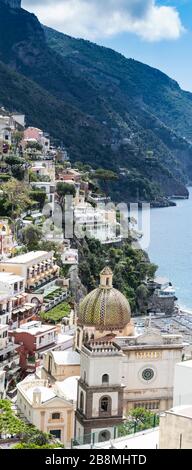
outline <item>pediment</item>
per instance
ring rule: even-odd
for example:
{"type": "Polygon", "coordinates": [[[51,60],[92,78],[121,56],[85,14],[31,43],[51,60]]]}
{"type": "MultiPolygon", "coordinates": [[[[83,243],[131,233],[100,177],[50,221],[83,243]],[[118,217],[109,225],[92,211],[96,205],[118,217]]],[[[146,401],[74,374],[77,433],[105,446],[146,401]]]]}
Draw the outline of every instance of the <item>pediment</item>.
{"type": "Polygon", "coordinates": [[[48,401],[42,403],[41,405],[44,409],[44,407],[48,408],[46,409],[55,407],[59,408],[59,407],[63,409],[66,408],[66,409],[73,408],[73,407],[72,403],[71,403],[64,398],[54,397],[56,398],[51,398],[50,400],[46,400],[48,401]]]}
{"type": "Polygon", "coordinates": [[[149,328],[145,330],[145,333],[144,333],[137,338],[136,342],[137,344],[156,345],[162,344],[164,343],[163,338],[163,336],[157,331],[151,328],[149,328]]]}

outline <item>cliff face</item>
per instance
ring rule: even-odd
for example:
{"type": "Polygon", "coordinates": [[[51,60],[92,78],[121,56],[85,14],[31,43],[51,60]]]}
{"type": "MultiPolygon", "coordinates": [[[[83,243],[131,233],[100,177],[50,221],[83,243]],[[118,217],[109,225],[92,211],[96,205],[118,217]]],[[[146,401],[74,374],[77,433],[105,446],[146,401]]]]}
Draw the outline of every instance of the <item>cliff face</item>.
{"type": "Polygon", "coordinates": [[[10,8],[17,9],[21,8],[21,0],[0,0],[0,3],[3,3],[10,7],[10,8]]]}
{"type": "Polygon", "coordinates": [[[187,196],[185,182],[192,178],[192,94],[183,92],[175,82],[159,71],[133,60],[129,60],[116,52],[83,40],[77,40],[42,26],[34,15],[19,7],[22,3],[17,0],[0,0],[0,60],[6,67],[11,80],[5,80],[5,68],[0,77],[0,104],[26,113],[30,124],[45,128],[54,137],[65,144],[72,160],[91,164],[95,168],[113,169],[119,176],[118,182],[110,183],[109,190],[117,201],[144,200],[156,201],[161,196],[175,194],[187,196]],[[29,102],[25,99],[30,88],[34,90],[29,102]]]}

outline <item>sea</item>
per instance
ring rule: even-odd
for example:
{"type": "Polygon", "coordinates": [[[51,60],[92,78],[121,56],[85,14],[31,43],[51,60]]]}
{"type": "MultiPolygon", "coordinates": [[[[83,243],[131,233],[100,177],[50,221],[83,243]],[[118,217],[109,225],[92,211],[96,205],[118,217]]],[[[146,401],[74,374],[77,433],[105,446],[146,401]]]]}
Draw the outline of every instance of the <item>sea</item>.
{"type": "Polygon", "coordinates": [[[188,200],[175,200],[177,206],[165,208],[151,209],[150,214],[150,239],[148,248],[146,250],[148,253],[151,261],[159,266],[157,275],[168,278],[175,287],[179,305],[183,308],[192,310],[192,186],[189,190],[190,196],[188,200]]]}

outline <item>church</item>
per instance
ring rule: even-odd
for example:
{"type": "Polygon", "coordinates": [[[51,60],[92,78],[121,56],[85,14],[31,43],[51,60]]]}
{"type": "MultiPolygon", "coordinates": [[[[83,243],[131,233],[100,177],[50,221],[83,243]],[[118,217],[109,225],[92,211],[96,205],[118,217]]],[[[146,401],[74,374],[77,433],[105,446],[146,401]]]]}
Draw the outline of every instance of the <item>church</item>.
{"type": "Polygon", "coordinates": [[[77,316],[77,325],[75,345],[76,349],[80,354],[80,378],[78,382],[78,392],[75,425],[75,440],[80,443],[105,441],[116,437],[117,427],[123,423],[127,413],[132,408],[142,407],[157,413],[172,407],[173,396],[174,367],[182,358],[183,343],[181,335],[161,334],[148,326],[141,335],[136,331],[131,317],[131,311],[129,303],[123,294],[113,287],[113,274],[110,268],[106,266],[100,274],[100,286],[88,294],[80,304],[77,316]]]}

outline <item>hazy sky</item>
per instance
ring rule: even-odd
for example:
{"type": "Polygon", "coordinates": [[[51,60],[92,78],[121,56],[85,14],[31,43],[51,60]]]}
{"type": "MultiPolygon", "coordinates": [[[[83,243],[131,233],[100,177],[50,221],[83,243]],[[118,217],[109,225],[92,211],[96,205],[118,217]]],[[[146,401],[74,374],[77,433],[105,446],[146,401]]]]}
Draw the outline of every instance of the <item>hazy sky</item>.
{"type": "Polygon", "coordinates": [[[192,32],[192,0],[22,0],[23,8],[35,13],[41,22],[69,35],[85,38],[114,49],[122,53],[127,57],[131,57],[158,68],[177,80],[183,88],[192,91],[192,62],[191,58],[192,32]]]}

